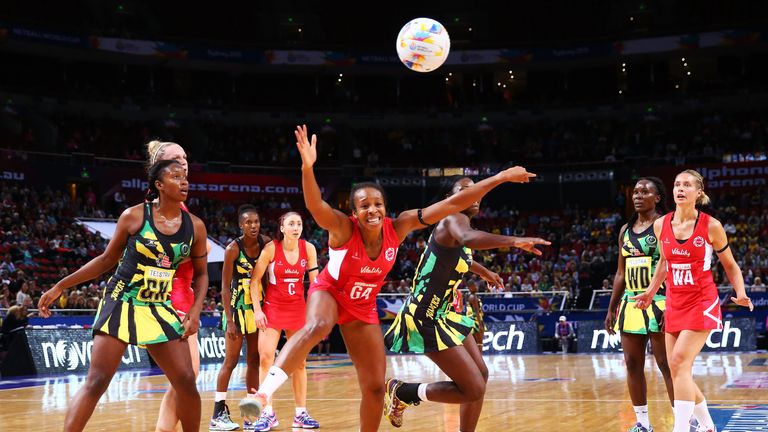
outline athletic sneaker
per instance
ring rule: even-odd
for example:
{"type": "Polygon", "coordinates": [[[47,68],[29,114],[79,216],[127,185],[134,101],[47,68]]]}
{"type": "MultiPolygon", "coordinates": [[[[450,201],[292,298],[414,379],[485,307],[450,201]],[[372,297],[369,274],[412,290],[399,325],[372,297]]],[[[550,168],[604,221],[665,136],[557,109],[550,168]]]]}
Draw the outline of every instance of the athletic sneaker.
{"type": "Polygon", "coordinates": [[[256,393],[254,394],[249,394],[240,401],[239,405],[241,416],[250,419],[255,419],[259,418],[263,407],[267,405],[267,399],[265,395],[261,393],[256,393]]]}
{"type": "Polygon", "coordinates": [[[237,430],[240,428],[239,424],[233,422],[231,418],[230,413],[228,406],[224,403],[223,409],[215,417],[211,419],[209,426],[209,431],[232,431],[237,430]]]}
{"type": "MultiPolygon", "coordinates": [[[[390,422],[393,426],[398,428],[402,426],[402,418],[404,410],[411,405],[404,402],[399,399],[396,394],[397,389],[403,385],[404,383],[394,378],[391,378],[385,383],[386,389],[384,411],[384,415],[390,422]]],[[[419,405],[417,403],[413,405],[419,405]]]]}
{"type": "Polygon", "coordinates": [[[702,425],[700,425],[695,417],[691,419],[690,425],[691,427],[690,432],[717,432],[716,428],[711,429],[707,429],[702,425]]]}
{"type": "Polygon", "coordinates": [[[269,431],[273,428],[279,426],[279,423],[275,413],[267,414],[266,412],[262,412],[259,418],[253,425],[253,430],[256,432],[264,432],[269,431]]]}
{"type": "Polygon", "coordinates": [[[316,429],[320,427],[319,421],[317,421],[308,414],[308,412],[304,411],[299,415],[294,417],[292,427],[295,428],[312,429],[316,429]]]}
{"type": "Polygon", "coordinates": [[[636,425],[629,429],[628,432],[653,432],[653,429],[650,425],[647,429],[641,425],[643,424],[638,422],[636,425]]]}

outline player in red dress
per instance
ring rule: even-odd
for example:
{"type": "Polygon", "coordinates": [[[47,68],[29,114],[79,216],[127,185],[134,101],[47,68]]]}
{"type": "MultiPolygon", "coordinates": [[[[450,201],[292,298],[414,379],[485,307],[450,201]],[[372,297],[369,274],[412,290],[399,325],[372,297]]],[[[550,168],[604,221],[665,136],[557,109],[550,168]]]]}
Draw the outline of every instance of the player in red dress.
{"type": "MultiPolygon", "coordinates": [[[[308,274],[310,282],[318,276],[317,252],[314,245],[301,239],[303,224],[301,215],[295,212],[287,212],[280,217],[278,239],[271,242],[266,245],[255,266],[251,278],[251,294],[254,305],[259,305],[259,298],[264,298],[262,310],[266,317],[266,326],[261,328],[258,345],[260,358],[260,380],[263,381],[275,360],[275,353],[282,331],[285,330],[287,341],[305,325],[304,276],[308,274]],[[265,273],[268,273],[268,284],[266,290],[262,290],[261,282],[265,273]]],[[[306,401],[307,379],[305,361],[292,373],[292,382],[295,404],[295,415],[292,428],[314,429],[319,427],[319,423],[308,414],[306,401]]],[[[255,430],[266,430],[278,425],[277,417],[270,403],[263,410],[260,418],[255,424],[255,430]]]]}
{"type": "Polygon", "coordinates": [[[730,250],[727,237],[722,225],[718,220],[697,209],[696,204],[705,205],[710,201],[704,191],[704,182],[702,176],[694,170],[685,170],[676,176],[674,186],[675,211],[654,221],[654,231],[662,246],[660,259],[650,286],[646,292],[634,297],[638,308],[645,309],[649,307],[662,282],[666,282],[665,342],[667,355],[674,385],[674,408],[675,420],[673,432],[689,432],[691,416],[695,416],[703,430],[715,432],[715,426],[709,414],[704,396],[693,380],[692,371],[693,362],[703,347],[711,330],[723,329],[718,292],[711,273],[713,251],[723,266],[736,294],[731,300],[741,306],[753,308],[751,301],[746,295],[741,271],[730,250]]]}
{"type": "Polygon", "coordinates": [[[350,195],[351,216],[334,209],[322,199],[321,191],[314,175],[313,166],[317,159],[316,136],[309,139],[305,125],[295,131],[298,149],[302,159],[302,183],[305,203],[318,225],[329,231],[329,262],[311,286],[308,294],[306,324],[284,347],[256,395],[241,401],[241,409],[246,416],[255,416],[287,377],[302,365],[308,353],[338,322],[350,357],[356,369],[362,398],[359,409],[361,432],[378,431],[383,411],[386,363],[383,337],[379,324],[376,303],[376,296],[395,262],[399,245],[410,232],[427,227],[454,213],[464,210],[495,187],[506,182],[527,182],[535,176],[521,167],[510,168],[423,209],[407,210],[393,219],[388,217],[384,192],[377,183],[357,183],[352,189],[350,195]]]}

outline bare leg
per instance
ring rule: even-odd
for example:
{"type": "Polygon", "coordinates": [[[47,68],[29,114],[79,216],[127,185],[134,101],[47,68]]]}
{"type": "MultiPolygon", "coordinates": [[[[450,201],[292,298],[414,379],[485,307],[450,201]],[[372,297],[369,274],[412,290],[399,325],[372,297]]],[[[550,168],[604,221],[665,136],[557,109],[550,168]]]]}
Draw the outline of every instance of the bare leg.
{"type": "Polygon", "coordinates": [[[260,358],[258,344],[259,333],[245,334],[246,344],[246,389],[257,388],[260,382],[260,358]]]}
{"type": "Polygon", "coordinates": [[[308,300],[307,305],[306,322],[303,328],[296,332],[294,336],[284,345],[279,356],[276,360],[275,365],[284,371],[287,375],[291,374],[305,363],[307,356],[319,341],[332,330],[338,319],[338,307],[336,301],[330,293],[322,291],[314,291],[308,300]]]}
{"type": "MultiPolygon", "coordinates": [[[[460,409],[460,431],[464,432],[473,431],[476,429],[482,409],[484,400],[484,394],[478,401],[461,404],[460,409]]],[[[488,370],[482,356],[481,349],[475,342],[474,338],[467,338],[464,342],[465,347],[475,362],[483,377],[486,384],[488,380],[488,370]]]]}
{"type": "Polygon", "coordinates": [[[385,350],[382,333],[378,324],[367,324],[360,321],[355,321],[341,326],[341,331],[351,359],[355,367],[362,396],[362,400],[360,404],[360,432],[378,431],[383,411],[385,388],[385,377],[386,369],[385,350]]]}
{"type": "Polygon", "coordinates": [[[95,335],[92,350],[91,362],[85,384],[75,395],[65,417],[64,432],[82,431],[90,418],[98,401],[109,385],[120,363],[127,344],[114,337],[100,333],[95,335]]]}
{"type": "Polygon", "coordinates": [[[667,358],[664,333],[659,332],[657,333],[650,333],[651,344],[653,352],[658,368],[662,374],[670,401],[674,405],[674,389],[673,382],[667,358]]]}
{"type": "MultiPolygon", "coordinates": [[[[306,399],[307,387],[306,358],[302,365],[294,371],[291,377],[292,379],[292,386],[294,397],[296,407],[306,407],[307,405],[306,399]]],[[[289,341],[294,334],[298,331],[293,330],[286,330],[286,337],[289,341]]]]}
{"type": "Polygon", "coordinates": [[[627,383],[632,403],[635,406],[642,406],[647,405],[647,384],[644,371],[646,347],[648,340],[648,335],[621,332],[621,340],[627,371],[627,383]]]}
{"type": "Polygon", "coordinates": [[[186,340],[179,339],[164,343],[148,345],[147,349],[152,357],[168,378],[175,390],[177,407],[184,407],[177,411],[184,432],[199,431],[201,417],[201,400],[196,385],[196,379],[190,356],[190,349],[186,340]]]}
{"type": "Polygon", "coordinates": [[[265,330],[260,330],[259,341],[258,340],[260,362],[259,367],[259,384],[262,383],[268,372],[270,367],[274,364],[275,358],[275,353],[280,337],[280,331],[272,328],[268,328],[265,330]]]}
{"type": "MultiPolygon", "coordinates": [[[[156,432],[171,432],[176,430],[176,426],[180,420],[177,413],[176,401],[177,395],[172,385],[165,393],[161,402],[158,419],[156,426],[156,432]]],[[[187,339],[188,345],[190,349],[190,357],[196,379],[199,374],[200,363],[199,352],[199,342],[196,335],[187,339]]]]}
{"type": "Polygon", "coordinates": [[[238,336],[234,338],[225,337],[225,358],[220,369],[217,379],[216,390],[218,392],[226,392],[230,381],[231,375],[239,360],[243,339],[243,335],[238,332],[238,336]]]}

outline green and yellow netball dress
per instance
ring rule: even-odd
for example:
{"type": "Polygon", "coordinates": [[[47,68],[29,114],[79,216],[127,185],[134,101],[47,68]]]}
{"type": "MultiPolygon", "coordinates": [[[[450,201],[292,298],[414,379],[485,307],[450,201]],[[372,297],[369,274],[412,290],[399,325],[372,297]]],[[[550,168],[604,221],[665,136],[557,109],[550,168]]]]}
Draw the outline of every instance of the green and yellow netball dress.
{"type": "Polygon", "coordinates": [[[161,343],[180,338],[184,332],[179,317],[171,306],[170,295],[174,273],[181,261],[189,256],[194,236],[194,227],[190,215],[182,209],[182,222],[178,231],[172,235],[163,235],[153,224],[151,204],[147,203],[144,210],[144,219],[142,227],[137,233],[129,237],[126,248],[115,273],[109,279],[93,325],[93,334],[101,332],[115,337],[131,345],[145,345],[161,343]]]}
{"type": "MultiPolygon", "coordinates": [[[[484,312],[482,308],[483,304],[482,303],[481,297],[475,294],[475,298],[477,299],[479,309],[476,313],[473,308],[471,303],[467,299],[466,304],[466,316],[473,320],[474,326],[473,324],[472,333],[475,333],[479,332],[484,319],[484,312]]],[[[470,293],[468,296],[472,294],[470,293]]]]}
{"type": "Polygon", "coordinates": [[[405,302],[385,336],[385,344],[391,351],[399,353],[419,353],[440,351],[456,346],[461,345],[474,326],[474,320],[466,315],[458,313],[451,307],[457,287],[462,280],[462,275],[468,271],[472,261],[472,251],[465,247],[450,248],[439,245],[431,235],[427,247],[420,259],[409,297],[405,302]]]}
{"type": "MultiPolygon", "coordinates": [[[[257,332],[252,301],[250,291],[251,274],[255,265],[256,259],[248,256],[240,238],[235,240],[239,250],[239,255],[233,264],[233,273],[230,287],[231,291],[231,296],[230,305],[232,309],[233,321],[242,334],[249,334],[257,332]]],[[[226,330],[226,316],[222,314],[222,330],[226,330]]],[[[261,237],[259,234],[260,251],[263,247],[261,237]]]]}
{"type": "Polygon", "coordinates": [[[665,306],[665,291],[664,284],[654,297],[651,306],[645,310],[634,308],[635,301],[629,298],[645,291],[649,286],[660,256],[658,241],[653,230],[653,223],[648,228],[641,233],[634,233],[631,227],[627,227],[623,236],[623,244],[621,252],[625,259],[625,291],[618,309],[617,318],[614,329],[623,332],[637,334],[644,334],[662,331],[665,306]]]}

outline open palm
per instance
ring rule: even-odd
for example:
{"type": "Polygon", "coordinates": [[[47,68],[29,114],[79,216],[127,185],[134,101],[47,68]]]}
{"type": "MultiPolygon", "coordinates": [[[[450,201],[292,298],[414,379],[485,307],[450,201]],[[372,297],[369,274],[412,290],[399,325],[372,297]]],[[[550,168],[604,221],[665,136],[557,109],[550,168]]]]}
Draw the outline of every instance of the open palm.
{"type": "Polygon", "coordinates": [[[306,167],[312,167],[317,159],[317,152],[316,148],[317,138],[315,134],[312,135],[311,140],[309,139],[306,125],[298,126],[294,132],[297,140],[296,144],[302,160],[302,165],[306,167]]]}

